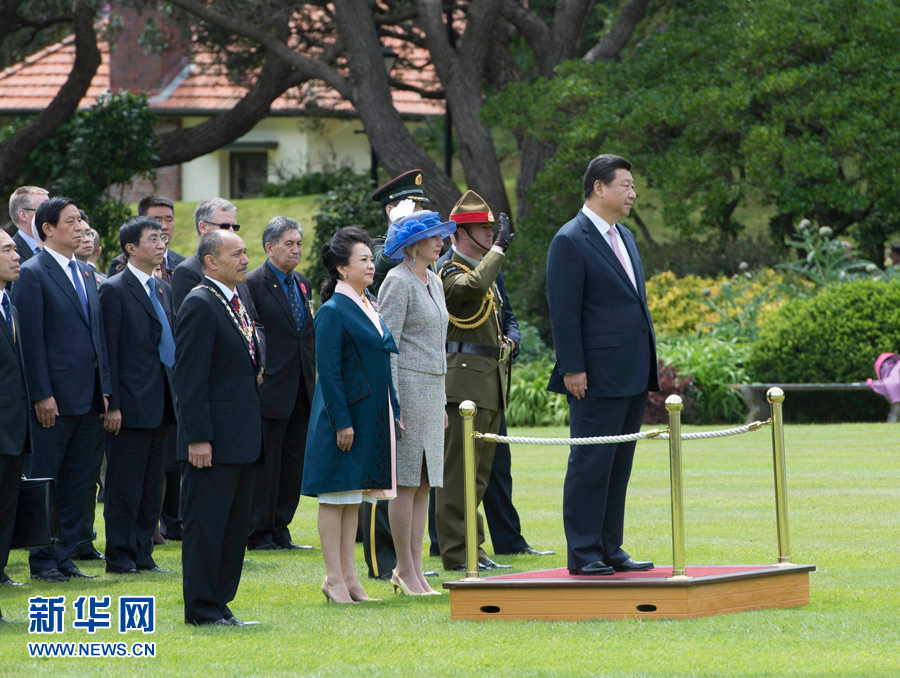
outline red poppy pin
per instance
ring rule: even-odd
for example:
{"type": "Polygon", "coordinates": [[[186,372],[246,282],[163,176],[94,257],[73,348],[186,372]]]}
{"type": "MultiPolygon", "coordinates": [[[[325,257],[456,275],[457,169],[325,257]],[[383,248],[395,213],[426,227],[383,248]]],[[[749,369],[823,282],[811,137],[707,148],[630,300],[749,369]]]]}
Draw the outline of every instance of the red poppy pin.
{"type": "Polygon", "coordinates": [[[301,282],[300,285],[301,291],[305,294],[307,294],[307,290],[305,285],[306,284],[301,282]]]}

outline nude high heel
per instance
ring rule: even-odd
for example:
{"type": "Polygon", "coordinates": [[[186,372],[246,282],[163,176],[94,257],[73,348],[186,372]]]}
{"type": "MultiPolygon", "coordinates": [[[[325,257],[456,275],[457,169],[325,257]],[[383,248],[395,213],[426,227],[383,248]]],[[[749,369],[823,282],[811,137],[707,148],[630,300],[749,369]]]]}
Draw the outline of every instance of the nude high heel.
{"type": "Polygon", "coordinates": [[[392,571],[391,583],[395,594],[397,593],[398,588],[406,595],[423,595],[418,593],[412,592],[395,570],[392,571]]]}

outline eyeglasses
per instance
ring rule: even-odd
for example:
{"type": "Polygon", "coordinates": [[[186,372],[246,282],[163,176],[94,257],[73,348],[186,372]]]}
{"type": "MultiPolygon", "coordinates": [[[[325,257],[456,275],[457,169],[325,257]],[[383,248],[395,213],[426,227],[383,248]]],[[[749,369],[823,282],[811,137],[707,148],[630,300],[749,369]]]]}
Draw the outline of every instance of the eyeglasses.
{"type": "Polygon", "coordinates": [[[221,229],[231,229],[235,232],[238,232],[240,229],[240,225],[236,223],[235,224],[227,223],[219,223],[204,221],[204,223],[215,226],[219,227],[221,229]]]}
{"type": "Polygon", "coordinates": [[[169,241],[169,237],[165,235],[154,235],[149,237],[148,237],[146,241],[142,241],[150,244],[154,246],[160,242],[166,245],[169,241]]]}

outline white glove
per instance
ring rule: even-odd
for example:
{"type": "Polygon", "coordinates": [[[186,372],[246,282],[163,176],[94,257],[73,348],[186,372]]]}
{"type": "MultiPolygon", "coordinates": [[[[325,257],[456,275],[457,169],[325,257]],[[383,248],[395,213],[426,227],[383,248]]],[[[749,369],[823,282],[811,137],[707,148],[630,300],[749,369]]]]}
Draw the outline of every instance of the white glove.
{"type": "Polygon", "coordinates": [[[398,205],[393,208],[390,213],[391,222],[395,223],[404,218],[414,213],[416,205],[414,200],[406,199],[398,203],[398,205]]]}

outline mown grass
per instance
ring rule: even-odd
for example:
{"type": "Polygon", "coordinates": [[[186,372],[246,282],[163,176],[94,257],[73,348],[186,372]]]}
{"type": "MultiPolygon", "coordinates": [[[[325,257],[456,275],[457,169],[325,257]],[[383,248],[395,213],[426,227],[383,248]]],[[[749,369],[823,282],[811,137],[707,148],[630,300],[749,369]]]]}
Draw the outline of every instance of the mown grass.
{"type": "MultiPolygon", "coordinates": [[[[363,580],[370,595],[383,597],[385,602],[348,607],[327,605],[318,590],[324,571],[319,552],[251,553],[233,609],[240,618],[263,621],[263,626],[241,629],[197,629],[182,625],[180,545],[174,544],[156,550],[158,563],[175,573],[131,578],[104,576],[94,580],[1,589],[4,615],[26,620],[29,595],[67,595],[67,630],[52,641],[156,641],[156,659],[28,659],[27,642],[39,639],[22,626],[0,627],[0,675],[7,676],[484,676],[734,677],[739,676],[900,676],[900,576],[897,571],[900,504],[900,448],[895,424],[788,426],[786,436],[792,553],[794,562],[816,564],[820,570],[811,574],[811,604],[801,608],[756,611],[687,621],[497,622],[452,622],[447,595],[417,599],[391,596],[388,584],[363,580]],[[156,595],[158,631],[150,637],[102,630],[92,637],[71,627],[71,602],[80,595],[156,595]]],[[[687,443],[684,452],[687,564],[773,563],[777,555],[769,430],[733,438],[687,443]]],[[[516,503],[530,544],[558,551],[552,557],[496,557],[522,571],[565,565],[560,503],[568,448],[520,445],[513,446],[516,503]]],[[[667,444],[647,441],[638,446],[627,511],[626,548],[636,557],[671,564],[667,444]]],[[[318,545],[314,501],[303,499],[292,529],[296,541],[318,545]]],[[[27,580],[26,555],[15,551],[7,571],[17,581],[27,580]]],[[[517,435],[566,436],[565,428],[517,429],[517,435]]],[[[103,566],[88,564],[83,569],[100,574],[103,566]]],[[[358,547],[359,576],[364,577],[362,554],[358,547]]],[[[439,559],[426,559],[426,565],[439,570],[439,559]]]]}

